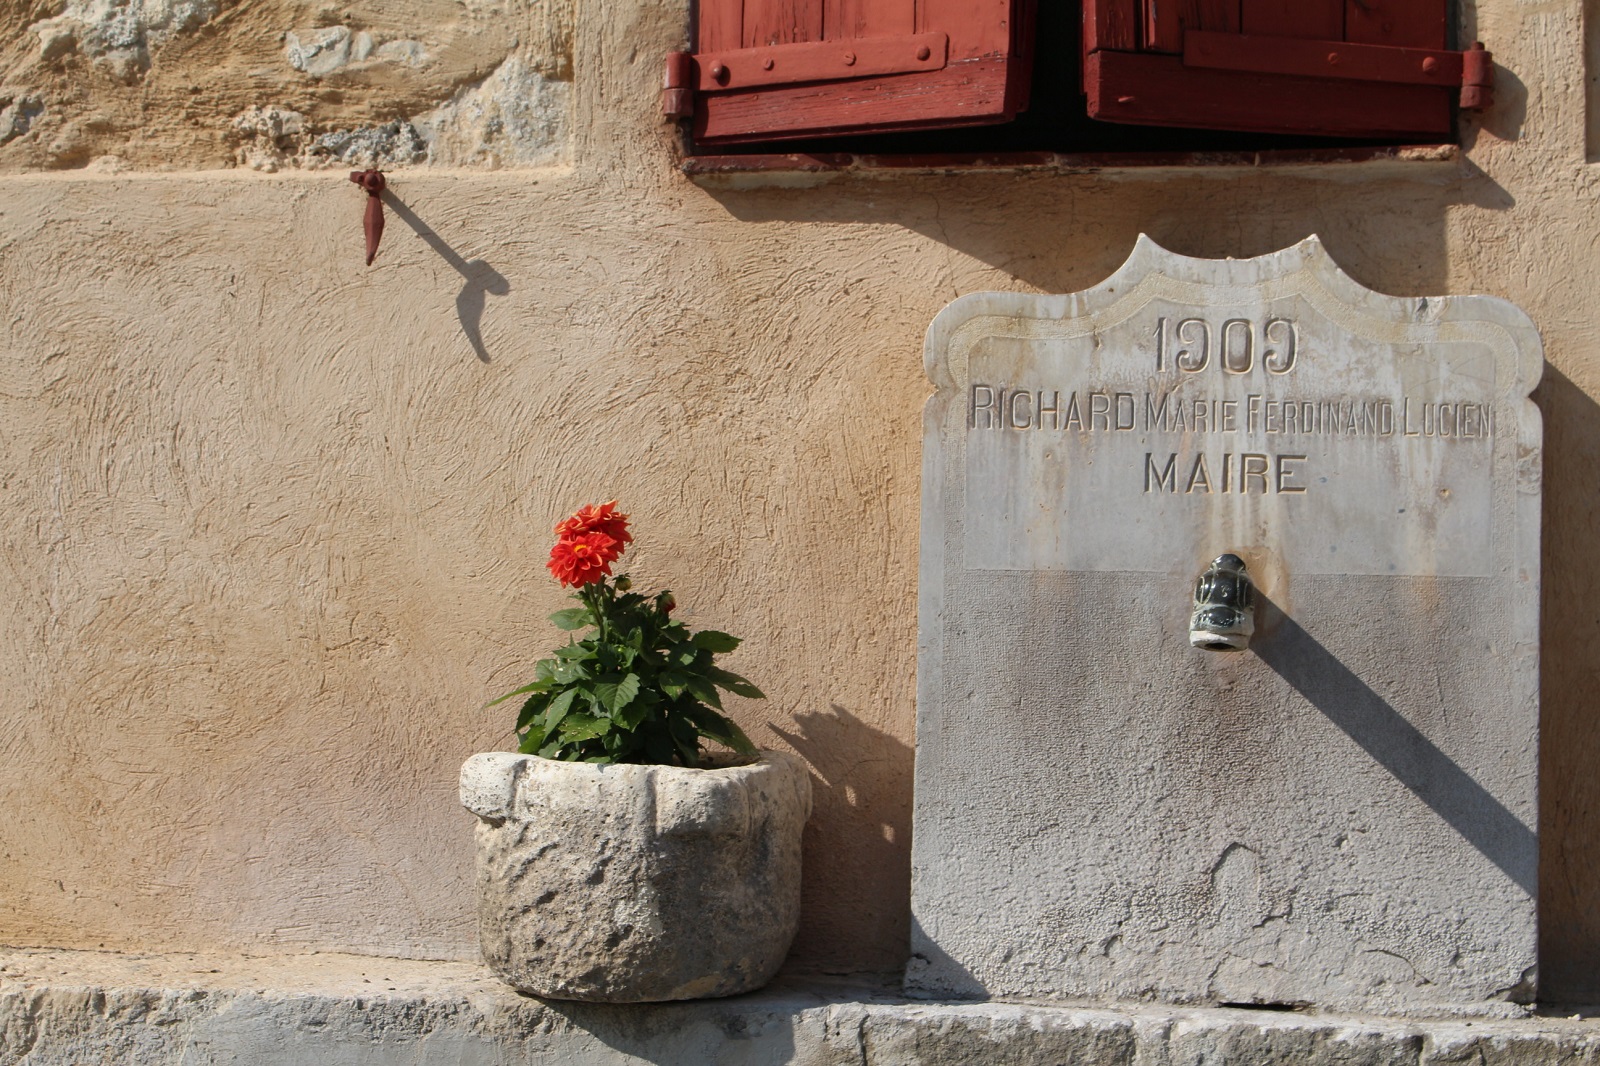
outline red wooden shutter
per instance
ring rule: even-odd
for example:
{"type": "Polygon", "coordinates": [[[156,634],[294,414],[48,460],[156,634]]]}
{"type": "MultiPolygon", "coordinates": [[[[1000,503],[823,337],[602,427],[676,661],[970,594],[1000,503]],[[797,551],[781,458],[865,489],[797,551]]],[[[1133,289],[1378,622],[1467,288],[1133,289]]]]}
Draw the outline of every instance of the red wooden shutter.
{"type": "Polygon", "coordinates": [[[1463,92],[1463,81],[1487,86],[1488,53],[1446,51],[1446,0],[1084,0],[1084,79],[1090,117],[1109,122],[1333,136],[1447,136],[1451,131],[1451,101],[1461,92],[1463,106],[1472,106],[1486,94],[1463,92]]]}
{"type": "Polygon", "coordinates": [[[676,76],[669,62],[669,87],[674,76],[686,79],[692,92],[693,130],[697,143],[709,145],[1007,122],[1026,105],[1028,82],[1028,17],[1032,0],[699,0],[695,52],[685,71],[681,59],[676,76]]]}

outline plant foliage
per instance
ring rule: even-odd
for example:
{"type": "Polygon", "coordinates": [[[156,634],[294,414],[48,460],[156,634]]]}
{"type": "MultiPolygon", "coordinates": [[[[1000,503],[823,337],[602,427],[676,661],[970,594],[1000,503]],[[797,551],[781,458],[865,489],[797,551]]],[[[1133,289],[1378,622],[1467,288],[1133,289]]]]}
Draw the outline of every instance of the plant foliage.
{"type": "Polygon", "coordinates": [[[755,750],[741,729],[721,712],[720,690],[751,698],[764,697],[748,680],[715,666],[714,656],[737,648],[740,639],[714,630],[695,632],[669,617],[673,598],[667,591],[650,598],[629,591],[625,575],[614,584],[603,580],[583,587],[574,597],[584,604],[549,616],[558,627],[569,631],[590,630],[535,665],[535,680],[499,698],[494,705],[526,694],[516,721],[520,752],[568,761],[699,766],[701,736],[747,755],[755,750]]]}
{"type": "Polygon", "coordinates": [[[579,605],[550,615],[556,627],[576,634],[551,657],[536,663],[534,680],[490,702],[490,707],[523,695],[516,726],[520,752],[563,761],[699,766],[701,737],[748,755],[755,750],[741,729],[722,713],[721,691],[756,699],[765,697],[749,680],[715,666],[714,656],[735,650],[740,639],[714,630],[694,632],[670,617],[676,603],[666,590],[651,597],[632,592],[626,574],[608,581],[609,567],[628,541],[625,515],[613,514],[614,503],[585,509],[556,527],[561,539],[552,553],[551,571],[565,585],[576,586],[579,605]]]}

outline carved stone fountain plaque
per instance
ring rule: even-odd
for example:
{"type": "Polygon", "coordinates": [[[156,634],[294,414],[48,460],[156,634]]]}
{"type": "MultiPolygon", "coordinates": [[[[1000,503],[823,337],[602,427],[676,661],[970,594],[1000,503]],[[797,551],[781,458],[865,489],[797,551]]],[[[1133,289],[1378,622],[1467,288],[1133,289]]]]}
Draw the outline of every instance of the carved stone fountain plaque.
{"type": "Polygon", "coordinates": [[[1512,1011],[1531,996],[1534,968],[1541,421],[1528,397],[1543,369],[1538,333],[1519,309],[1491,297],[1396,298],[1369,292],[1341,272],[1314,238],[1257,260],[1181,258],[1142,238],[1127,263],[1099,287],[1067,296],[978,293],[951,303],[929,328],[925,360],[937,390],[925,413],[911,989],[934,994],[1316,1004],[1338,1009],[1512,1011]],[[1187,627],[1196,577],[1226,552],[1242,557],[1256,586],[1255,632],[1245,652],[1191,648],[1187,627]]]}

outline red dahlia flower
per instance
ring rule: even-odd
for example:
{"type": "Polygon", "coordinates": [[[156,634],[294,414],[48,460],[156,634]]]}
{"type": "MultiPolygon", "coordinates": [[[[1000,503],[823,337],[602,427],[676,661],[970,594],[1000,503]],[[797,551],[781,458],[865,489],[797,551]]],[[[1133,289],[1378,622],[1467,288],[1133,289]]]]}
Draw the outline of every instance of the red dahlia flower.
{"type": "Polygon", "coordinates": [[[610,557],[613,561],[633,539],[627,529],[628,515],[616,513],[617,501],[613,500],[600,505],[587,505],[557,525],[553,531],[562,538],[598,532],[605,535],[616,543],[615,553],[610,557]]]}
{"type": "Polygon", "coordinates": [[[589,532],[576,535],[563,535],[552,549],[547,566],[552,575],[558,579],[563,586],[580,587],[596,582],[611,574],[610,564],[620,553],[620,545],[611,537],[599,532],[589,532]]]}

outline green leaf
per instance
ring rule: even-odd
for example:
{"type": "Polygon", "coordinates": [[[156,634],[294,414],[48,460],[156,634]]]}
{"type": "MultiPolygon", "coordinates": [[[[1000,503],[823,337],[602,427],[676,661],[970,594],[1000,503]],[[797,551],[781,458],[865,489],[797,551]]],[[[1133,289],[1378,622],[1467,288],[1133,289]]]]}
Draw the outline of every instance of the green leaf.
{"type": "Polygon", "coordinates": [[[670,734],[664,731],[653,731],[645,735],[643,743],[643,751],[647,762],[658,765],[669,765],[675,761],[675,753],[670,734]]]}
{"type": "Polygon", "coordinates": [[[527,729],[532,720],[542,711],[551,698],[548,693],[538,692],[530,696],[520,709],[515,728],[519,732],[527,729]]]}
{"type": "MultiPolygon", "coordinates": [[[[619,703],[612,716],[614,722],[622,729],[632,733],[637,730],[658,713],[656,709],[660,702],[660,695],[654,692],[641,690],[636,695],[624,702],[619,703]]],[[[619,685],[619,698],[627,684],[626,680],[619,685]]]]}
{"type": "Polygon", "coordinates": [[[578,607],[557,611],[549,616],[549,620],[560,629],[570,631],[582,629],[593,624],[591,612],[587,607],[578,607]]]}
{"type": "Polygon", "coordinates": [[[553,673],[553,681],[563,685],[570,685],[577,682],[591,679],[591,674],[580,662],[570,661],[562,663],[556,667],[553,673]]]}
{"type": "Polygon", "coordinates": [[[606,722],[581,713],[570,713],[562,724],[562,739],[567,743],[600,738],[609,730],[606,722]]]}
{"type": "Polygon", "coordinates": [[[642,701],[636,700],[612,713],[612,720],[619,731],[625,731],[630,737],[642,725],[650,713],[650,708],[642,701]]]}
{"type": "Polygon", "coordinates": [[[679,671],[667,670],[660,675],[657,682],[661,690],[669,697],[675,699],[681,695],[686,689],[688,684],[687,676],[679,671]]]}
{"type": "Polygon", "coordinates": [[[715,653],[731,652],[739,646],[741,640],[726,633],[712,630],[707,630],[696,633],[692,638],[692,643],[697,647],[715,653]]]}
{"type": "Polygon", "coordinates": [[[686,676],[687,690],[698,700],[719,710],[721,709],[720,697],[711,682],[699,675],[690,674],[686,676]]]}
{"type": "Polygon", "coordinates": [[[517,688],[494,699],[485,704],[482,709],[486,709],[497,705],[519,695],[544,689],[547,685],[546,681],[540,680],[517,688]]]}
{"type": "Polygon", "coordinates": [[[640,691],[640,679],[636,674],[628,673],[615,687],[614,698],[610,708],[615,712],[627,706],[635,700],[640,691]]]}
{"type": "Polygon", "coordinates": [[[568,661],[587,657],[592,654],[591,649],[580,643],[573,643],[557,649],[554,654],[559,658],[568,661]]]}
{"type": "Polygon", "coordinates": [[[704,675],[715,684],[725,690],[747,698],[758,699],[765,698],[764,694],[755,686],[741,676],[713,666],[705,669],[704,675]]]}
{"type": "Polygon", "coordinates": [[[731,734],[731,739],[727,742],[729,746],[741,754],[750,755],[756,754],[756,748],[739,726],[731,720],[726,720],[731,734]]]}
{"type": "Polygon", "coordinates": [[[668,731],[674,746],[681,755],[684,765],[694,767],[699,765],[698,730],[694,723],[685,717],[673,717],[668,724],[668,731]]]}
{"type": "Polygon", "coordinates": [[[552,698],[545,712],[543,726],[547,735],[556,728],[567,714],[580,690],[576,688],[568,688],[552,698]]]}
{"type": "Polygon", "coordinates": [[[742,754],[755,754],[755,748],[737,724],[730,719],[705,707],[697,705],[686,710],[686,715],[701,733],[711,739],[735,750],[742,754]]]}
{"type": "Polygon", "coordinates": [[[605,680],[595,684],[594,689],[596,699],[606,712],[615,712],[629,703],[639,694],[639,678],[631,673],[619,679],[615,674],[607,674],[605,680]]]}

